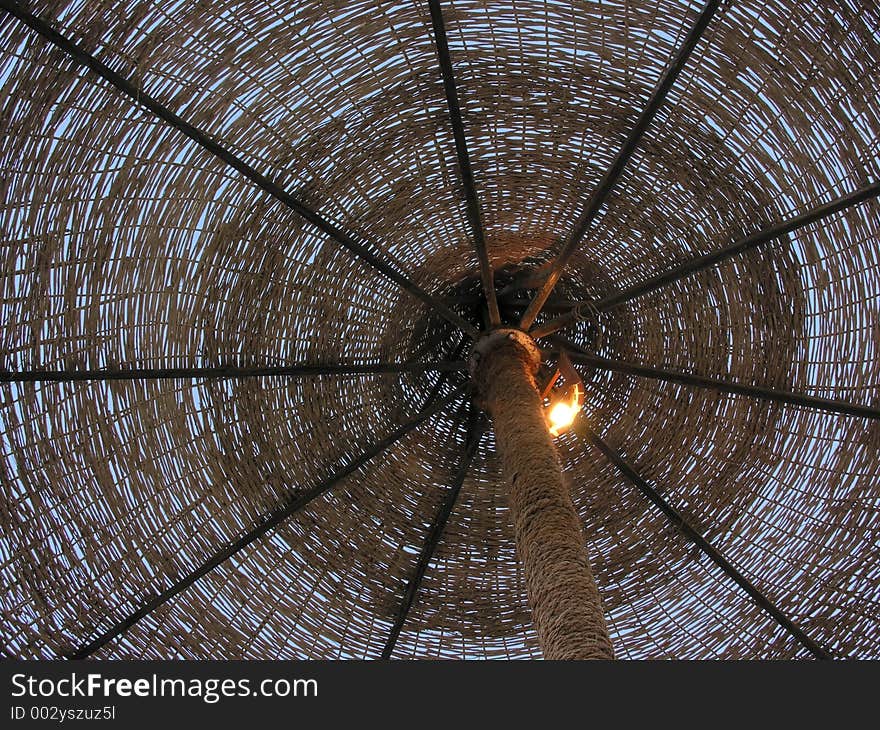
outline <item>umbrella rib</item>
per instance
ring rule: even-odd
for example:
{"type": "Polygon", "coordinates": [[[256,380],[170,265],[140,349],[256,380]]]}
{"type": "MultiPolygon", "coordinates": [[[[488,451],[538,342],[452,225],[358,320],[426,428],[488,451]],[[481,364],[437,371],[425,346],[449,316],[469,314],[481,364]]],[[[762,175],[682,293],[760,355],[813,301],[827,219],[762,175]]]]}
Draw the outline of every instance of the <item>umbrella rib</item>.
{"type": "Polygon", "coordinates": [[[461,365],[464,367],[451,368],[441,373],[425,401],[424,407],[427,407],[434,399],[438,397],[443,388],[448,382],[454,371],[467,369],[467,364],[458,360],[467,344],[468,340],[467,336],[462,336],[461,340],[451,353],[449,362],[457,365],[461,365]]]}
{"type": "Polygon", "coordinates": [[[445,499],[436,515],[419,557],[414,574],[408,584],[397,616],[381,655],[381,659],[390,659],[400,633],[405,623],[422,581],[451,514],[469,468],[475,455],[484,431],[484,425],[472,414],[465,438],[465,445],[459,465],[445,499]]]}
{"type": "MultiPolygon", "coordinates": [[[[712,267],[788,234],[870,199],[880,197],[880,181],[876,181],[787,220],[780,221],[712,253],[695,257],[647,280],[595,302],[594,306],[599,311],[606,311],[631,300],[645,295],[712,267]]],[[[529,334],[534,338],[544,337],[578,321],[578,307],[590,303],[586,301],[573,302],[573,309],[569,312],[532,329],[529,334]]]]}
{"type": "Polygon", "coordinates": [[[443,81],[448,110],[454,138],[460,176],[464,191],[468,218],[472,232],[475,250],[479,261],[482,287],[488,307],[491,326],[498,326],[501,322],[494,284],[494,278],[489,259],[476,189],[468,151],[444,20],[439,0],[429,0],[435,44],[443,81]]]}
{"type": "Polygon", "coordinates": [[[237,171],[265,192],[295,212],[323,233],[394,283],[426,304],[473,339],[479,337],[476,329],[462,317],[423,289],[393,266],[382,259],[337,226],[249,165],[241,158],[214,140],[204,131],[186,121],[86,51],[82,47],[55,30],[46,22],[30,12],[13,0],[0,0],[0,8],[12,15],[135,102],[148,110],[181,133],[237,171]]]}
{"type": "Polygon", "coordinates": [[[708,541],[666,500],[619,454],[605,443],[598,434],[591,429],[584,419],[580,417],[577,432],[602,453],[608,461],[663,513],[670,523],[678,529],[723,571],[729,577],[747,593],[751,599],[818,659],[832,659],[831,655],[814,641],[773,603],[741,573],[708,541]]]}
{"type": "Polygon", "coordinates": [[[698,43],[720,4],[720,0],[709,0],[670,63],[661,75],[649,101],[612,163],[606,171],[587,203],[587,207],[557,256],[548,267],[544,282],[520,320],[520,328],[526,330],[530,328],[556,284],[564,267],[581,242],[588,229],[603,206],[650,124],[674,84],[692,52],[698,43]]]}
{"type": "Polygon", "coordinates": [[[0,383],[95,381],[219,378],[244,378],[270,376],[306,377],[328,375],[363,375],[395,373],[429,372],[434,371],[447,373],[466,369],[467,365],[462,361],[447,361],[432,363],[415,362],[362,364],[308,364],[285,366],[250,367],[228,366],[166,368],[99,369],[83,370],[70,369],[55,371],[39,369],[14,372],[0,371],[0,383]]]}
{"type": "MultiPolygon", "coordinates": [[[[412,591],[412,597],[409,596],[409,585],[404,598],[404,605],[401,609],[402,617],[398,615],[398,620],[391,632],[382,654],[383,659],[389,658],[403,625],[410,606],[405,605],[408,599],[411,604],[418,586],[412,591]]],[[[451,376],[451,372],[445,372],[440,374],[432,389],[428,395],[425,402],[425,407],[436,399],[451,376]]],[[[468,342],[467,337],[463,337],[449,356],[453,359],[459,357],[461,352],[468,342]]],[[[471,434],[469,429],[466,437],[469,439],[471,434]]],[[[455,496],[449,495],[454,504],[455,496]]],[[[421,576],[416,579],[420,582],[421,576]]],[[[455,495],[457,495],[457,489],[455,489],[455,495]]]]}
{"type": "Polygon", "coordinates": [[[399,427],[386,437],[365,449],[361,454],[318,484],[302,492],[291,494],[283,505],[263,516],[251,530],[227,546],[221,549],[195,569],[96,638],[64,656],[70,659],[82,659],[89,656],[109,642],[121,635],[140,620],[222,564],[231,557],[285,521],[378,455],[386,450],[419,425],[438,413],[462,395],[467,388],[466,384],[460,386],[448,397],[424,409],[416,416],[399,427]]]}
{"type": "Polygon", "coordinates": [[[828,412],[880,420],[880,407],[866,406],[833,399],[824,398],[762,386],[755,386],[718,378],[697,375],[600,357],[581,352],[567,341],[557,338],[565,343],[565,347],[572,360],[592,367],[636,376],[708,389],[770,401],[801,406],[828,412]]]}

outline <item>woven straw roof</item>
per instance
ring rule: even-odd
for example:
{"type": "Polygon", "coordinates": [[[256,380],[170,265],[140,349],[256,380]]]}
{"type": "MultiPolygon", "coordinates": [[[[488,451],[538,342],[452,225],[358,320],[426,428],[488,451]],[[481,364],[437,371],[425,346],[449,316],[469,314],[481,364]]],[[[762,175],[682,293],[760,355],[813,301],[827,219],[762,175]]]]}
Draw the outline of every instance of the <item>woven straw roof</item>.
{"type": "MultiPolygon", "coordinates": [[[[460,361],[460,335],[446,320],[219,159],[89,71],[16,18],[0,15],[0,260],[0,366],[11,371],[460,361]]],[[[110,628],[297,496],[316,486],[420,412],[441,375],[420,373],[9,383],[0,384],[2,653],[22,657],[63,656],[110,628]]],[[[31,12],[363,244],[433,296],[463,299],[454,310],[469,320],[480,277],[427,1],[72,1],[24,3],[31,12]]],[[[594,223],[566,267],[551,302],[600,299],[880,179],[880,15],[873,4],[744,0],[720,6],[594,223]]],[[[836,657],[880,657],[880,421],[584,366],[587,422],[783,613],[836,657]]],[[[443,13],[490,260],[502,279],[551,259],[577,220],[701,8],[685,1],[448,0],[443,13]]],[[[93,653],[96,657],[206,658],[377,657],[388,639],[432,524],[455,481],[467,418],[456,400],[93,653]]],[[[872,198],[566,329],[568,339],[599,356],[874,407],[880,405],[880,205],[872,198]]],[[[797,658],[811,655],[685,537],[602,455],[572,431],[556,441],[580,512],[617,656],[636,658],[797,658]]],[[[480,444],[396,642],[394,657],[538,657],[492,436],[480,444]]],[[[442,399],[465,377],[455,372],[441,379],[442,399]]]]}

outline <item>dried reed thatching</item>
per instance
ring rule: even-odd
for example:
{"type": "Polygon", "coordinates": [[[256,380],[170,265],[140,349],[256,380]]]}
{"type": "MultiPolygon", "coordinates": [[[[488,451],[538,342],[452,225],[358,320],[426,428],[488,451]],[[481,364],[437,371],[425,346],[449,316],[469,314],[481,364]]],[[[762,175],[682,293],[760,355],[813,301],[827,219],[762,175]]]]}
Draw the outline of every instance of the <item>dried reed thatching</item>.
{"type": "MultiPolygon", "coordinates": [[[[469,346],[449,318],[480,326],[480,269],[467,207],[469,189],[476,189],[488,256],[496,271],[503,317],[516,317],[523,277],[559,252],[702,8],[684,1],[444,0],[442,10],[474,185],[463,184],[427,0],[234,1],[2,0],[0,69],[2,285],[0,443],[2,447],[2,654],[25,657],[73,655],[110,630],[88,653],[98,657],[378,657],[395,636],[394,657],[530,657],[538,654],[492,432],[482,434],[460,396],[465,373],[412,368],[402,372],[278,372],[256,376],[106,379],[24,382],[24,371],[316,366],[462,361],[469,346]],[[356,256],[281,200],[141,105],[151,100],[167,108],[342,232],[356,256]],[[127,96],[8,11],[23,8],[132,84],[127,96]],[[372,257],[454,310],[447,318],[364,261],[372,257]],[[407,425],[427,402],[435,409],[416,426],[407,425]]],[[[569,310],[566,301],[602,301],[690,260],[861,189],[861,201],[753,248],[584,317],[561,334],[585,350],[586,413],[582,425],[556,441],[584,527],[615,653],[620,658],[797,658],[812,651],[749,596],[687,536],[697,532],[809,639],[835,657],[880,657],[880,206],[880,18],[874,3],[744,0],[719,6],[564,272],[538,324],[569,310]],[[848,413],[632,374],[597,357],[854,404],[848,413]],[[669,522],[615,455],[687,523],[669,522]]]]}

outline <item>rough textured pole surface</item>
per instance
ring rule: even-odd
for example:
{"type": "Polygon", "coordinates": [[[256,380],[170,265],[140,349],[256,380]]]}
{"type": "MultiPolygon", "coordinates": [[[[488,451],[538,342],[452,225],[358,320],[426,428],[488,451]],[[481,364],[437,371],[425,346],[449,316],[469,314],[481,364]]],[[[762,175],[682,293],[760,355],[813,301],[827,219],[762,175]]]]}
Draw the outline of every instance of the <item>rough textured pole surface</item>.
{"type": "Polygon", "coordinates": [[[498,450],[502,460],[504,477],[508,485],[518,554],[523,566],[529,600],[542,651],[546,659],[612,659],[613,653],[596,585],[589,565],[583,530],[562,473],[561,465],[548,431],[534,377],[538,365],[536,353],[516,340],[503,337],[479,359],[474,375],[484,404],[493,418],[498,450]]]}

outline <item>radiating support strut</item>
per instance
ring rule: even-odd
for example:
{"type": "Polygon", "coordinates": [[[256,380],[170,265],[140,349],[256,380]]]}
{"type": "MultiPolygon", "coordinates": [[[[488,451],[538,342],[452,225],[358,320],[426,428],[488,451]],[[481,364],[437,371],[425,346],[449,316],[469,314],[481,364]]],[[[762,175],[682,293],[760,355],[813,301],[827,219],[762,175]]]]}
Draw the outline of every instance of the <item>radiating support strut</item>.
{"type": "Polygon", "coordinates": [[[461,459],[450,488],[435,518],[420,554],[413,576],[408,583],[400,609],[381,655],[382,659],[390,659],[400,633],[403,627],[425,574],[451,514],[471,463],[475,455],[486,426],[472,414],[466,433],[464,447],[461,459]]]}
{"type": "Polygon", "coordinates": [[[724,572],[742,588],[756,604],[772,617],[775,621],[814,655],[818,659],[831,659],[830,655],[814,641],[763,594],[696,530],[687,521],[677,510],[673,507],[646,481],[639,475],[633,467],[608,445],[590,428],[585,419],[581,416],[576,423],[575,431],[605,456],[618,470],[629,481],[660,510],[673,526],[677,528],[724,572]]]}
{"type": "Polygon", "coordinates": [[[459,170],[465,196],[467,216],[470,224],[480,268],[480,273],[483,292],[487,303],[491,325],[496,326],[501,323],[494,283],[494,277],[488,255],[478,199],[466,141],[450,53],[448,46],[444,20],[439,0],[429,0],[429,4],[438,58],[443,80],[449,115],[455,143],[459,170]]]}
{"type": "Polygon", "coordinates": [[[378,455],[386,450],[419,425],[438,413],[462,395],[467,386],[458,387],[449,397],[425,409],[416,416],[399,427],[383,439],[369,446],[358,456],[318,484],[310,488],[290,494],[286,502],[265,516],[250,531],[227,546],[221,549],[195,569],[96,638],[83,645],[66,656],[71,659],[82,659],[89,656],[185,589],[292,516],[378,455]]]}
{"type": "Polygon", "coordinates": [[[50,25],[13,0],[0,0],[1,8],[41,35],[72,58],[112,85],[137,104],[147,109],[181,133],[240,173],[262,190],[298,214],[315,227],[387,278],[426,304],[443,317],[473,338],[477,338],[477,332],[470,323],[370,250],[368,246],[360,243],[329,220],[286,191],[266,176],[258,172],[241,158],[211,138],[207,133],[186,121],[93,56],[81,47],[53,29],[50,25]]]}
{"type": "Polygon", "coordinates": [[[71,369],[54,371],[46,370],[0,371],[0,383],[93,381],[180,379],[210,379],[225,378],[234,379],[271,376],[305,377],[329,375],[366,375],[392,373],[431,372],[452,372],[466,369],[466,363],[450,361],[433,363],[410,362],[406,363],[346,364],[307,364],[287,366],[248,367],[226,366],[167,368],[129,368],[81,370],[71,369]]]}
{"type": "Polygon", "coordinates": [[[672,87],[710,22],[721,0],[709,0],[671,62],[661,76],[647,105],[610,166],[606,171],[589,200],[586,209],[547,272],[544,282],[522,317],[519,325],[521,329],[529,330],[555,286],[565,266],[603,206],[650,124],[672,87]]]}
{"type": "MultiPolygon", "coordinates": [[[[827,203],[817,206],[806,212],[774,224],[735,242],[713,253],[697,256],[645,281],[603,298],[592,304],[599,313],[607,311],[626,302],[645,295],[728,260],[865,201],[880,196],[880,182],[874,182],[827,203]]],[[[587,301],[574,302],[571,311],[534,328],[528,333],[535,339],[542,338],[578,321],[578,307],[591,304],[587,301]]]]}
{"type": "Polygon", "coordinates": [[[577,351],[577,347],[565,340],[568,355],[572,360],[593,367],[636,376],[708,389],[781,403],[801,406],[829,412],[874,419],[880,419],[880,407],[873,407],[766,387],[738,383],[733,381],[647,366],[623,361],[604,358],[577,351]]]}

